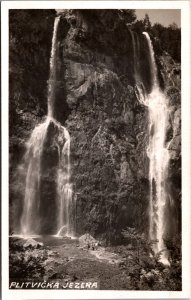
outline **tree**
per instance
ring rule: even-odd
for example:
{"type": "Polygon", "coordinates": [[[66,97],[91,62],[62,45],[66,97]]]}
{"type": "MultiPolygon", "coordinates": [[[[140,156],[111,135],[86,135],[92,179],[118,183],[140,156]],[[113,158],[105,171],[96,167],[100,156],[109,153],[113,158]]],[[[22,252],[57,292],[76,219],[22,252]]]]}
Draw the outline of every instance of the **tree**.
{"type": "Polygon", "coordinates": [[[159,23],[154,23],[154,25],[152,27],[152,32],[155,37],[160,38],[162,33],[165,29],[165,27],[159,23]]]}
{"type": "Polygon", "coordinates": [[[145,18],[143,20],[143,24],[145,31],[150,31],[151,29],[151,23],[149,17],[149,15],[147,14],[145,14],[145,18]]]}
{"type": "Polygon", "coordinates": [[[137,20],[136,22],[132,24],[131,29],[136,31],[136,32],[140,34],[144,31],[145,31],[143,20],[137,20]]]}
{"type": "Polygon", "coordinates": [[[180,252],[181,243],[179,237],[174,238],[174,240],[170,240],[166,241],[170,255],[170,266],[165,266],[160,262],[160,258],[161,252],[155,254],[152,249],[152,245],[158,241],[150,241],[142,234],[141,234],[134,228],[127,227],[126,229],[121,232],[127,242],[127,246],[120,247],[120,254],[124,256],[124,261],[120,265],[127,277],[127,281],[129,284],[131,289],[138,290],[181,290],[181,250],[180,252]]]}
{"type": "Polygon", "coordinates": [[[136,32],[141,33],[144,31],[150,32],[151,30],[151,26],[152,28],[151,24],[148,14],[145,14],[145,18],[141,20],[137,20],[137,21],[133,23],[131,28],[136,31],[136,32]]]}
{"type": "Polygon", "coordinates": [[[174,22],[167,27],[172,30],[177,30],[178,29],[178,25],[174,22]]]}
{"type": "Polygon", "coordinates": [[[132,23],[136,20],[137,16],[136,18],[135,10],[133,9],[121,9],[123,10],[118,10],[118,14],[120,18],[124,20],[127,25],[131,24],[132,23]]]}

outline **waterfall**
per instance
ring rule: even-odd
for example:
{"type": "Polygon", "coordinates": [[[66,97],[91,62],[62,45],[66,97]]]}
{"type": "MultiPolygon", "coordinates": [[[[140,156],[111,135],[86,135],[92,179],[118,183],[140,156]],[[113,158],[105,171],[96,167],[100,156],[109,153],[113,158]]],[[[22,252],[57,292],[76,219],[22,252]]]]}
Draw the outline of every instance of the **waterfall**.
{"type": "Polygon", "coordinates": [[[146,38],[148,43],[150,55],[151,68],[152,80],[152,88],[151,92],[147,97],[146,102],[148,107],[149,115],[149,137],[148,154],[150,162],[149,172],[150,190],[150,239],[159,241],[154,245],[155,254],[161,250],[161,260],[164,264],[168,264],[167,252],[165,246],[164,242],[165,226],[165,209],[167,197],[167,193],[165,185],[167,180],[169,159],[169,153],[167,147],[165,143],[166,137],[166,131],[168,116],[168,100],[164,94],[160,89],[157,76],[157,68],[155,60],[153,47],[148,33],[144,32],[146,38]]]}
{"type": "Polygon", "coordinates": [[[140,88],[140,84],[138,81],[137,94],[140,102],[148,107],[149,121],[149,140],[147,152],[150,161],[149,166],[150,197],[149,210],[150,221],[149,232],[150,240],[157,241],[153,247],[155,253],[161,252],[161,261],[165,264],[169,264],[168,259],[168,255],[164,241],[164,236],[166,232],[165,223],[165,217],[166,201],[168,196],[166,188],[166,183],[168,175],[169,154],[167,146],[165,142],[166,140],[166,134],[168,115],[168,99],[161,90],[159,85],[157,73],[157,69],[154,52],[151,40],[148,33],[143,32],[148,44],[150,65],[152,80],[151,92],[148,94],[144,92],[140,88]]]}
{"type": "Polygon", "coordinates": [[[47,130],[49,123],[49,118],[44,123],[39,125],[35,127],[27,144],[27,149],[26,153],[24,157],[24,164],[26,171],[26,179],[25,188],[24,203],[23,212],[21,218],[21,233],[24,235],[34,234],[38,231],[40,226],[39,221],[39,206],[40,198],[39,200],[40,188],[41,161],[42,156],[43,148],[44,141],[46,136],[47,130]]]}
{"type": "Polygon", "coordinates": [[[138,97],[140,102],[143,103],[145,98],[145,95],[146,91],[143,83],[142,83],[140,71],[140,58],[141,60],[140,53],[140,43],[139,38],[137,33],[132,31],[133,30],[129,30],[131,35],[133,50],[133,64],[134,80],[136,84],[136,93],[138,97]]]}
{"type": "Polygon", "coordinates": [[[148,45],[149,49],[149,53],[151,69],[152,86],[152,89],[159,89],[159,86],[157,76],[157,67],[156,65],[153,47],[149,34],[147,32],[143,32],[144,36],[145,35],[148,45]]]}
{"type": "Polygon", "coordinates": [[[56,70],[57,60],[56,62],[57,56],[57,35],[58,27],[60,19],[60,16],[59,16],[55,18],[53,34],[52,41],[52,46],[50,60],[50,72],[48,86],[48,116],[53,117],[54,117],[54,107],[55,97],[56,79],[56,70]]]}
{"type": "MultiPolygon", "coordinates": [[[[169,155],[168,150],[165,144],[166,134],[166,124],[168,116],[168,109],[166,101],[166,97],[157,89],[154,89],[151,93],[148,98],[149,106],[148,104],[149,114],[149,128],[150,126],[149,135],[149,139],[148,154],[150,162],[149,172],[150,190],[150,240],[158,240],[154,247],[155,252],[165,250],[164,240],[163,239],[165,232],[165,208],[167,196],[166,190],[165,186],[167,177],[169,159],[169,155]]],[[[162,256],[163,263],[165,261],[165,257],[166,253],[163,251],[162,256]]]]}
{"type": "Polygon", "coordinates": [[[40,206],[42,200],[40,190],[43,172],[42,167],[42,159],[44,154],[45,140],[49,139],[48,130],[51,122],[57,130],[53,140],[57,146],[59,159],[57,167],[56,187],[57,193],[57,199],[52,200],[56,202],[57,212],[57,236],[61,235],[74,236],[75,226],[74,222],[75,214],[75,204],[73,200],[73,192],[71,180],[70,148],[70,135],[66,128],[56,121],[55,116],[55,96],[57,77],[56,79],[57,51],[57,35],[60,17],[55,17],[50,62],[50,73],[48,85],[48,115],[44,123],[36,126],[32,132],[27,144],[27,149],[24,158],[24,167],[26,175],[25,190],[22,215],[20,225],[20,233],[23,235],[32,235],[41,233],[41,213],[40,206]]]}
{"type": "Polygon", "coordinates": [[[131,30],[129,30],[131,35],[133,50],[133,64],[134,78],[136,83],[138,84],[140,81],[140,71],[139,67],[140,57],[140,47],[139,38],[136,32],[134,32],[131,30]]]}
{"type": "MultiPolygon", "coordinates": [[[[60,153],[58,170],[57,179],[58,185],[57,183],[58,204],[59,208],[58,225],[58,229],[57,236],[61,236],[63,235],[67,236],[74,237],[75,233],[75,213],[76,209],[73,194],[73,189],[71,181],[71,174],[70,151],[70,136],[67,130],[63,126],[63,134],[66,141],[60,153]]],[[[62,135],[61,138],[62,141],[62,135]]]]}

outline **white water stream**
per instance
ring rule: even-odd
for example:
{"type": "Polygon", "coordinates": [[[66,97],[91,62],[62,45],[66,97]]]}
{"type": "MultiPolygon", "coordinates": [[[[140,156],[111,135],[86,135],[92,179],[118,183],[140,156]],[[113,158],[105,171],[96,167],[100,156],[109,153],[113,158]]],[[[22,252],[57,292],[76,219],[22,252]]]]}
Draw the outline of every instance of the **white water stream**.
{"type": "Polygon", "coordinates": [[[150,195],[149,212],[150,219],[149,232],[150,240],[157,241],[152,248],[156,253],[161,252],[161,262],[168,265],[169,264],[167,251],[164,243],[165,227],[165,213],[167,194],[166,187],[166,181],[168,174],[169,154],[165,140],[166,140],[166,133],[168,116],[169,112],[168,107],[168,100],[164,93],[161,91],[158,80],[157,72],[157,68],[155,60],[155,56],[151,40],[147,32],[143,32],[148,44],[149,52],[149,60],[151,75],[152,85],[150,93],[146,93],[145,90],[137,80],[138,76],[135,74],[138,98],[141,103],[148,107],[149,119],[149,141],[147,151],[150,163],[149,168],[150,195]]]}
{"type": "Polygon", "coordinates": [[[57,46],[57,35],[60,17],[55,17],[50,61],[50,72],[48,88],[48,115],[44,123],[36,126],[31,135],[27,144],[27,150],[24,158],[26,169],[25,196],[24,197],[23,210],[21,218],[21,225],[20,234],[27,236],[40,233],[40,212],[39,208],[41,199],[40,199],[41,167],[41,160],[43,155],[45,138],[47,138],[47,133],[50,122],[54,123],[58,130],[58,136],[56,137],[59,155],[59,161],[57,169],[57,198],[56,200],[58,213],[57,222],[57,235],[59,236],[63,235],[74,236],[74,221],[75,203],[73,203],[73,195],[72,184],[70,180],[71,176],[70,153],[70,135],[66,128],[64,127],[54,119],[55,112],[54,101],[55,97],[56,81],[57,46]]]}
{"type": "Polygon", "coordinates": [[[168,107],[168,99],[161,90],[159,86],[158,78],[157,74],[157,70],[152,43],[148,33],[144,32],[146,38],[148,43],[150,55],[150,60],[152,80],[152,88],[151,93],[147,95],[145,99],[145,103],[148,107],[149,115],[149,137],[148,154],[150,161],[149,173],[150,189],[150,239],[159,241],[154,245],[154,250],[156,253],[161,251],[161,261],[165,264],[169,264],[167,256],[167,253],[164,242],[165,226],[165,208],[166,204],[167,194],[165,186],[168,173],[169,153],[165,142],[166,138],[166,134],[168,115],[169,112],[168,107]]]}

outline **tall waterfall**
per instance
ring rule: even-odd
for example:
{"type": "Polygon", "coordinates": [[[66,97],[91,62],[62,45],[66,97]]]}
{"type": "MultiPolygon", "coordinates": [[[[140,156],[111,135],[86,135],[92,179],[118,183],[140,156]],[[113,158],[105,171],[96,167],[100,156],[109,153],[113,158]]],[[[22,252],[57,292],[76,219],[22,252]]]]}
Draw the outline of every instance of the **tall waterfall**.
{"type": "Polygon", "coordinates": [[[149,142],[147,152],[150,161],[149,168],[150,196],[149,212],[150,218],[149,234],[151,240],[158,241],[153,247],[153,250],[157,253],[161,251],[161,261],[165,264],[169,264],[168,257],[164,242],[165,226],[165,213],[167,196],[166,181],[168,174],[169,154],[165,140],[166,140],[166,134],[168,115],[168,100],[160,88],[158,80],[156,63],[152,43],[148,33],[143,32],[147,42],[149,50],[149,55],[152,83],[151,92],[143,94],[140,88],[138,88],[139,99],[141,103],[148,107],[149,119],[149,142]]]}
{"type": "Polygon", "coordinates": [[[136,84],[136,87],[137,91],[136,91],[141,102],[144,102],[145,96],[146,91],[144,85],[142,81],[140,69],[140,64],[141,56],[140,47],[140,43],[139,38],[137,33],[132,31],[133,30],[129,30],[130,32],[132,42],[133,50],[133,64],[134,80],[136,84]]]}
{"type": "Polygon", "coordinates": [[[44,141],[46,136],[47,130],[49,123],[49,118],[45,122],[35,127],[27,143],[27,148],[26,153],[24,157],[24,164],[26,173],[25,192],[24,199],[23,210],[21,218],[21,234],[26,235],[36,234],[38,232],[40,225],[39,223],[40,219],[39,213],[40,197],[39,198],[40,192],[40,188],[41,166],[41,161],[43,150],[44,141]]]}
{"type": "Polygon", "coordinates": [[[52,41],[52,45],[50,61],[50,73],[48,87],[48,116],[52,117],[50,118],[54,117],[54,107],[55,97],[56,79],[56,72],[57,60],[56,62],[57,56],[57,35],[58,27],[60,19],[60,16],[59,16],[55,18],[53,34],[52,41]]]}
{"type": "Polygon", "coordinates": [[[149,49],[151,70],[152,84],[152,90],[156,89],[159,90],[160,90],[158,81],[157,72],[157,68],[155,60],[154,52],[151,40],[149,34],[147,32],[143,32],[143,33],[145,36],[146,37],[149,49]]]}
{"type": "Polygon", "coordinates": [[[154,247],[155,252],[161,251],[161,261],[166,264],[168,263],[167,254],[165,250],[165,245],[163,240],[165,231],[165,208],[167,196],[165,185],[168,173],[169,153],[167,147],[165,143],[166,137],[166,126],[168,118],[168,100],[165,96],[160,89],[157,76],[157,68],[154,56],[154,52],[152,44],[148,33],[143,33],[147,40],[149,48],[150,54],[151,65],[152,83],[152,88],[151,93],[147,96],[146,103],[148,105],[149,115],[149,128],[150,126],[149,139],[148,154],[150,161],[149,173],[150,189],[150,236],[151,240],[158,240],[154,247]]]}
{"type": "Polygon", "coordinates": [[[58,132],[54,139],[58,149],[58,153],[59,161],[57,167],[57,176],[56,181],[57,199],[51,199],[56,202],[57,212],[57,218],[56,222],[58,235],[65,234],[69,236],[74,236],[74,221],[73,206],[75,206],[73,202],[73,192],[71,180],[70,149],[70,135],[66,128],[56,121],[55,116],[55,95],[57,75],[56,67],[57,63],[57,35],[60,17],[55,17],[50,62],[50,72],[48,88],[48,115],[45,122],[35,127],[31,135],[27,144],[27,150],[24,159],[24,166],[26,174],[25,191],[20,230],[21,234],[26,235],[37,234],[41,233],[41,213],[40,206],[42,201],[40,192],[42,172],[42,159],[44,154],[45,140],[48,139],[48,129],[51,123],[53,123],[58,132]]]}
{"type": "Polygon", "coordinates": [[[59,230],[57,234],[59,236],[65,234],[63,235],[70,236],[74,237],[75,225],[75,212],[76,208],[75,205],[75,201],[73,198],[73,192],[71,180],[71,175],[70,152],[70,136],[67,130],[64,127],[64,134],[66,141],[60,153],[58,173],[58,184],[57,188],[58,192],[58,199],[60,207],[58,220],[59,230]]]}
{"type": "Polygon", "coordinates": [[[137,33],[130,30],[131,37],[132,41],[133,51],[133,61],[134,77],[135,81],[138,85],[138,82],[140,82],[140,65],[139,67],[140,61],[140,44],[137,33]]]}

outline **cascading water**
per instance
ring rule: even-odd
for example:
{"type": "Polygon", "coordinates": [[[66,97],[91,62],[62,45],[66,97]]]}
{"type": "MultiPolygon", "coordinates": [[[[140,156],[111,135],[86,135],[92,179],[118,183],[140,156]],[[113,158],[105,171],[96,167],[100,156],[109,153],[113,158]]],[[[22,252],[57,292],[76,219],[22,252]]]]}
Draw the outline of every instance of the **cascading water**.
{"type": "Polygon", "coordinates": [[[139,36],[135,33],[137,32],[133,32],[130,30],[131,37],[132,41],[133,51],[133,61],[134,77],[135,81],[138,85],[138,82],[140,82],[140,72],[139,68],[140,56],[140,45],[138,37],[139,36]]]}
{"type": "Polygon", "coordinates": [[[149,143],[147,151],[150,162],[149,171],[150,193],[150,222],[149,231],[150,239],[158,242],[154,244],[153,249],[156,253],[161,252],[161,262],[169,265],[167,251],[164,243],[165,227],[165,209],[167,197],[168,197],[165,185],[168,173],[169,153],[165,142],[166,138],[166,132],[168,116],[168,100],[161,90],[159,86],[157,74],[157,68],[155,60],[153,46],[148,33],[144,32],[144,35],[147,41],[149,49],[149,54],[152,83],[151,91],[149,94],[143,93],[140,88],[140,83],[138,83],[138,94],[140,102],[148,107],[149,119],[149,143]]]}
{"type": "Polygon", "coordinates": [[[58,192],[58,201],[60,206],[58,222],[59,228],[60,228],[57,234],[59,236],[65,234],[63,235],[70,236],[74,236],[74,230],[75,224],[74,224],[72,216],[75,216],[75,205],[73,202],[73,192],[72,185],[70,177],[71,177],[70,152],[70,136],[67,130],[64,127],[64,134],[66,141],[60,154],[58,173],[58,184],[57,188],[58,192]]]}
{"type": "Polygon", "coordinates": [[[56,84],[57,44],[57,34],[60,17],[55,17],[50,63],[50,74],[48,88],[48,115],[45,122],[35,127],[27,144],[27,150],[24,158],[26,174],[25,193],[23,206],[23,210],[21,218],[21,227],[20,231],[22,235],[32,235],[41,233],[41,216],[40,205],[42,200],[40,196],[40,189],[42,173],[42,168],[41,163],[44,152],[44,145],[45,141],[48,137],[48,130],[50,123],[53,123],[56,128],[58,133],[55,139],[58,149],[59,162],[57,168],[57,177],[56,181],[57,191],[57,199],[55,199],[57,208],[57,235],[63,235],[74,236],[74,213],[73,193],[71,179],[70,152],[70,137],[69,133],[65,127],[55,120],[55,94],[56,84]],[[62,231],[64,227],[66,231],[62,231]]]}
{"type": "Polygon", "coordinates": [[[55,98],[56,78],[57,73],[56,70],[57,60],[56,62],[57,54],[57,35],[58,27],[60,19],[60,16],[59,16],[55,18],[53,35],[52,40],[52,45],[50,61],[50,72],[48,88],[48,116],[52,118],[54,117],[54,106],[55,98]]]}
{"type": "Polygon", "coordinates": [[[139,98],[144,100],[145,94],[146,93],[144,85],[141,78],[140,65],[140,54],[141,56],[140,49],[140,43],[139,38],[136,32],[133,32],[134,31],[130,30],[129,29],[131,37],[132,41],[133,51],[133,64],[134,80],[136,84],[137,94],[138,92],[139,98]]]}
{"type": "Polygon", "coordinates": [[[165,208],[167,196],[165,185],[167,177],[169,158],[169,153],[167,147],[165,143],[166,137],[166,131],[168,116],[168,100],[164,94],[160,89],[157,76],[157,68],[155,60],[153,47],[148,33],[143,33],[147,40],[149,48],[150,54],[151,65],[152,83],[152,89],[146,100],[149,112],[149,127],[150,125],[149,139],[148,154],[150,161],[149,173],[150,187],[150,236],[151,240],[155,240],[159,241],[154,245],[154,251],[157,252],[161,251],[161,260],[164,264],[168,264],[167,254],[164,242],[165,226],[165,208]]]}
{"type": "Polygon", "coordinates": [[[35,127],[27,144],[27,150],[24,159],[24,165],[27,171],[26,176],[25,191],[23,212],[21,218],[21,233],[24,235],[29,235],[34,234],[38,232],[39,224],[38,219],[39,221],[39,207],[40,201],[39,197],[40,191],[40,183],[41,165],[41,161],[43,149],[44,141],[46,136],[47,130],[49,124],[49,120],[47,118],[46,122],[35,127]]]}
{"type": "Polygon", "coordinates": [[[154,52],[151,40],[149,34],[147,32],[143,32],[143,33],[145,36],[148,44],[150,57],[150,61],[151,69],[150,67],[151,72],[152,82],[152,90],[156,89],[160,90],[158,81],[157,72],[157,68],[155,60],[154,52]]]}

